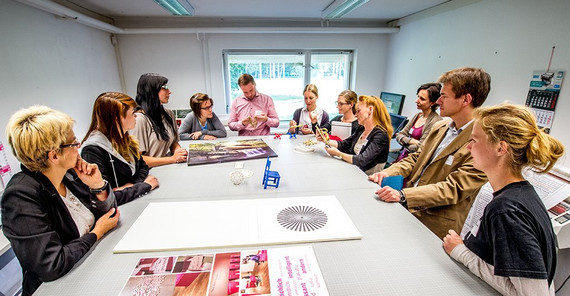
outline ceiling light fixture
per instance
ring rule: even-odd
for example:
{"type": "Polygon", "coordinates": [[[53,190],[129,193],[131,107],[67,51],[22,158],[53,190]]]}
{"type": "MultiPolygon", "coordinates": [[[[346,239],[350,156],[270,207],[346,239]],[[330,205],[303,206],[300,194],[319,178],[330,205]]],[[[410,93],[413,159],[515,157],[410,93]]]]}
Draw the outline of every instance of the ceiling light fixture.
{"type": "Polygon", "coordinates": [[[194,7],[187,1],[189,0],[153,0],[173,15],[184,16],[193,16],[195,13],[194,7]]]}
{"type": "Polygon", "coordinates": [[[323,10],[321,14],[323,19],[328,19],[341,18],[358,8],[370,0],[334,0],[328,7],[323,10]]]}

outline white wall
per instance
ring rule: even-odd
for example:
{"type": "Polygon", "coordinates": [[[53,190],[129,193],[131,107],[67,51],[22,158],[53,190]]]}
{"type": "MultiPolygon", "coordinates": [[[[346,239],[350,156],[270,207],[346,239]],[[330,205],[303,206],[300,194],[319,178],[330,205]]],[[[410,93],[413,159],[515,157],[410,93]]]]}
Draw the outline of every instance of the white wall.
{"type": "MultiPolygon", "coordinates": [[[[407,99],[402,113],[409,116],[417,112],[415,104],[415,91],[420,84],[437,80],[438,76],[444,72],[462,66],[483,67],[492,77],[491,91],[485,105],[492,105],[508,100],[514,103],[524,104],[533,70],[546,70],[552,46],[556,47],[551,69],[568,71],[570,60],[570,18],[566,15],[570,9],[570,1],[563,0],[536,1],[532,0],[485,0],[454,10],[423,19],[401,26],[400,32],[390,36],[389,59],[386,80],[386,90],[406,94],[407,99]]],[[[567,127],[569,122],[566,112],[570,112],[570,78],[566,77],[557,106],[551,134],[565,144],[566,148],[570,150],[570,134],[567,127]]],[[[570,166],[570,157],[564,157],[561,162],[566,166],[570,166]]]]}
{"type": "Polygon", "coordinates": [[[99,93],[110,90],[120,90],[120,86],[116,61],[109,34],[104,32],[71,22],[57,19],[52,15],[11,0],[0,0],[0,89],[2,90],[0,114],[0,137],[8,151],[9,161],[13,171],[19,170],[19,164],[11,154],[4,132],[9,117],[17,110],[34,104],[44,104],[67,113],[76,120],[75,131],[78,138],[83,137],[89,125],[93,102],[99,93]]]}
{"type": "MultiPolygon", "coordinates": [[[[119,44],[124,69],[127,92],[131,95],[136,95],[136,84],[140,75],[147,72],[157,72],[169,78],[169,85],[173,91],[168,107],[172,109],[181,108],[188,108],[188,99],[194,92],[206,92],[213,97],[216,102],[225,102],[223,74],[222,49],[352,49],[356,51],[355,91],[359,94],[379,95],[384,79],[387,61],[388,35],[345,34],[206,34],[203,42],[199,40],[195,34],[165,34],[163,35],[120,35],[119,44]],[[210,65],[205,66],[202,61],[204,56],[210,65]],[[210,72],[209,76],[204,74],[208,67],[210,72]],[[206,88],[210,85],[211,92],[206,88]]],[[[216,103],[213,110],[219,114],[225,113],[225,104],[216,103]]]]}

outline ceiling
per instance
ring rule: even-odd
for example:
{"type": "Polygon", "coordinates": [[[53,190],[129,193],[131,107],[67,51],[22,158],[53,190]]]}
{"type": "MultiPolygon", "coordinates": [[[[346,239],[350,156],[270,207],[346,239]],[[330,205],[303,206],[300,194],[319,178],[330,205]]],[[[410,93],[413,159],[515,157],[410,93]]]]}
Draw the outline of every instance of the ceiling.
{"type": "MultiPolygon", "coordinates": [[[[173,23],[182,23],[224,21],[228,21],[230,26],[240,22],[251,22],[257,20],[261,20],[265,22],[302,22],[321,21],[321,11],[331,4],[332,0],[195,0],[188,0],[195,9],[195,16],[188,17],[172,16],[152,0],[52,0],[56,3],[96,19],[121,27],[146,27],[145,22],[155,22],[161,20],[173,23]]],[[[450,0],[371,0],[346,16],[341,20],[333,20],[337,23],[365,23],[378,25],[413,14],[449,1],[450,0]]]]}

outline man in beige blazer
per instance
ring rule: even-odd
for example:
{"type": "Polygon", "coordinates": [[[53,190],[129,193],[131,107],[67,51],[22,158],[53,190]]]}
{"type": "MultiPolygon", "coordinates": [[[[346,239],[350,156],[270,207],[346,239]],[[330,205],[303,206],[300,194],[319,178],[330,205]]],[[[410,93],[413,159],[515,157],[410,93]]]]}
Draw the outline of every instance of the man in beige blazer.
{"type": "Polygon", "coordinates": [[[376,193],[381,200],[388,202],[399,202],[403,204],[407,203],[408,209],[425,225],[440,238],[444,238],[450,228],[460,232],[470,208],[480,188],[487,180],[484,173],[474,168],[471,155],[466,147],[469,142],[473,125],[473,110],[483,104],[490,90],[490,75],[481,69],[464,67],[444,73],[438,80],[442,84],[441,95],[437,102],[440,106],[440,113],[442,117],[448,117],[452,120],[443,120],[435,123],[419,151],[410,155],[382,172],[369,176],[370,180],[380,184],[383,178],[388,176],[401,175],[409,179],[403,190],[396,190],[389,187],[380,188],[376,193]]]}

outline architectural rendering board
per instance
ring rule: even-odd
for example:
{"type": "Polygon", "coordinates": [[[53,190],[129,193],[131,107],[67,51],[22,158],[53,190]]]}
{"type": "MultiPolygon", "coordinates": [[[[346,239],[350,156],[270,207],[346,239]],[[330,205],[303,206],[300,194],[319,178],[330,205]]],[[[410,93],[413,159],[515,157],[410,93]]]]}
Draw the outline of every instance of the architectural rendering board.
{"type": "Polygon", "coordinates": [[[189,145],[189,149],[187,161],[188,166],[195,165],[238,161],[248,159],[254,159],[270,157],[275,157],[278,155],[261,139],[247,139],[243,140],[229,141],[207,142],[199,143],[189,145]]]}
{"type": "Polygon", "coordinates": [[[177,250],[234,246],[246,246],[355,239],[360,239],[361,235],[334,195],[306,197],[236,200],[154,203],[150,203],[115,247],[113,253],[177,250]]]}

